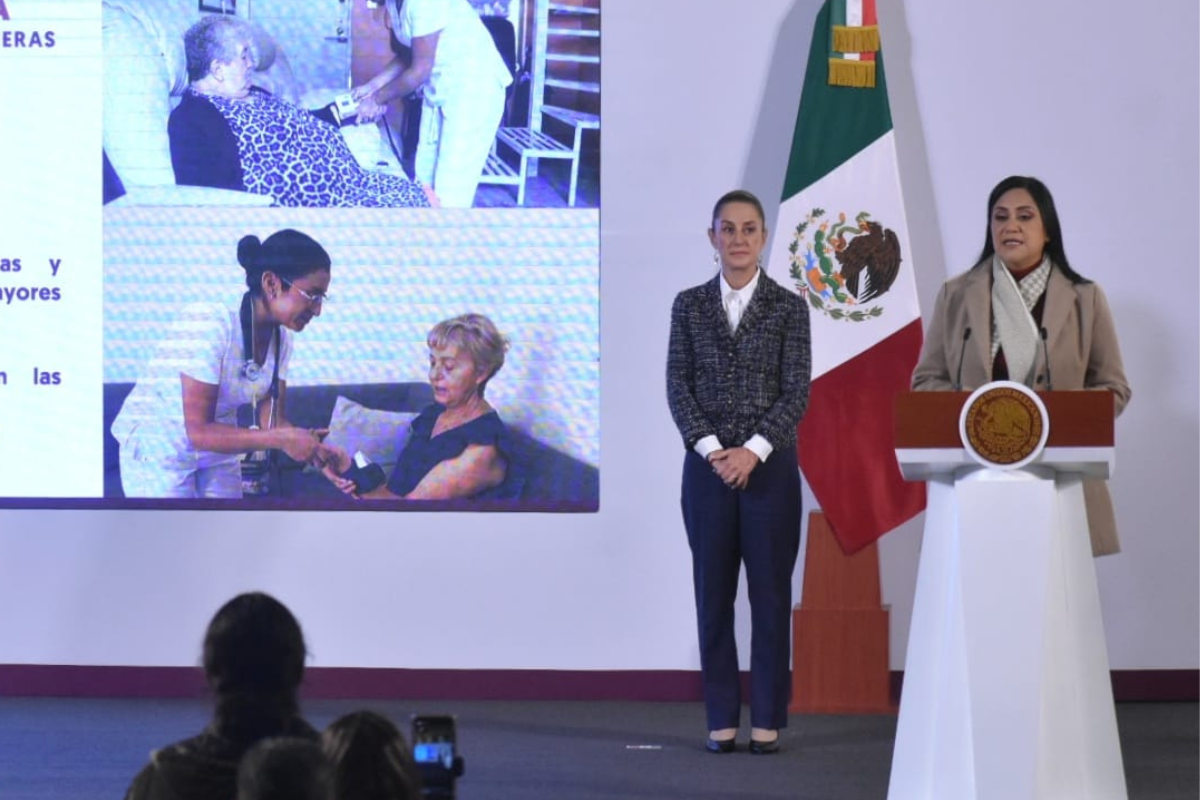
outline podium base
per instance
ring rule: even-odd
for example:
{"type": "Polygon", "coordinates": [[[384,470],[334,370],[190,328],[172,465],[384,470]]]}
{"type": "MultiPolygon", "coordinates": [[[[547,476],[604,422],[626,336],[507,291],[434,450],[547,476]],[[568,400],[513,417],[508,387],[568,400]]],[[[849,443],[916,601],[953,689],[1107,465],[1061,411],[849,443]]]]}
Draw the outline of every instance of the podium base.
{"type": "Polygon", "coordinates": [[[923,542],[888,797],[892,800],[1063,800],[1126,800],[1127,796],[1081,482],[1077,475],[1035,468],[1005,472],[967,468],[955,479],[948,476],[930,480],[923,542]]]}

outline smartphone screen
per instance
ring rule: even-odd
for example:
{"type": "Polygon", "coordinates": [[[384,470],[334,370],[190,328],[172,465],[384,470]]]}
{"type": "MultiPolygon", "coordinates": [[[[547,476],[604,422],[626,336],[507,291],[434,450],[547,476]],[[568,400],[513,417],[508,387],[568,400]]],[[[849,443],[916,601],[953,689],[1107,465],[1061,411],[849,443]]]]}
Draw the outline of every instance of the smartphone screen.
{"type": "Polygon", "coordinates": [[[418,765],[440,769],[452,774],[454,768],[456,735],[454,718],[450,716],[416,716],[413,721],[413,756],[418,765]]]}
{"type": "Polygon", "coordinates": [[[454,754],[454,744],[449,742],[419,742],[414,745],[414,759],[419,764],[436,764],[448,769],[452,769],[454,754]]]}

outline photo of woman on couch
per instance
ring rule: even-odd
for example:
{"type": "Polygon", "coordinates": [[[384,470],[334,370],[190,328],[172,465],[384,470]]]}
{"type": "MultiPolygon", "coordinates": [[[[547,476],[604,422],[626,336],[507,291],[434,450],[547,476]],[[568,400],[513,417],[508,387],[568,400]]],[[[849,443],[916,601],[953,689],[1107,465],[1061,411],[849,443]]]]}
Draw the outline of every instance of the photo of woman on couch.
{"type": "Polygon", "coordinates": [[[177,184],[240,190],[272,197],[278,206],[429,207],[439,205],[433,191],[401,175],[367,170],[359,164],[337,128],[340,121],[330,108],[309,112],[250,84],[255,58],[253,31],[245,21],[226,15],[206,15],[183,34],[189,83],[178,106],[171,112],[168,125],[171,159],[177,184]]]}
{"type": "Polygon", "coordinates": [[[352,454],[333,446],[324,447],[328,461],[323,471],[332,483],[345,493],[364,499],[442,500],[472,498],[500,498],[519,483],[511,464],[508,430],[484,395],[487,384],[503,365],[508,342],[487,316],[470,313],[439,322],[428,333],[429,361],[429,381],[435,400],[412,421],[408,439],[386,484],[362,493],[353,478],[346,475],[353,467],[352,454]]]}
{"type": "Polygon", "coordinates": [[[327,431],[294,427],[286,416],[286,382],[293,337],[321,313],[331,280],[331,260],[324,248],[307,234],[284,228],[261,241],[255,236],[244,236],[237,245],[237,259],[245,271],[246,291],[237,307],[214,302],[193,303],[185,307],[162,340],[112,423],[111,431],[119,446],[121,484],[126,498],[242,498],[243,492],[242,458],[247,453],[278,449],[297,461],[322,466],[325,457],[321,441],[327,431]],[[255,427],[238,427],[237,408],[250,404],[255,427]]]}

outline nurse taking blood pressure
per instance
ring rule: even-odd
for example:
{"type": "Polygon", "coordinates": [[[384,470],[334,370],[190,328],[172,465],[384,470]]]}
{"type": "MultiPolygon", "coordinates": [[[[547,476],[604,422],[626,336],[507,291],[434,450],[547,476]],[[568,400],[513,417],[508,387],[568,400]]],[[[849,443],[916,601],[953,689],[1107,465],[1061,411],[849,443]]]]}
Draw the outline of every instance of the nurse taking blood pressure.
{"type": "Polygon", "coordinates": [[[352,90],[359,120],[366,123],[382,117],[387,103],[422,89],[423,102],[414,178],[434,190],[443,207],[470,207],[503,114],[507,87],[513,79],[486,27],[468,0],[386,0],[389,21],[395,41],[402,51],[411,51],[411,58],[394,57],[377,76],[352,90]]]}
{"type": "Polygon", "coordinates": [[[325,449],[320,442],[327,431],[296,428],[286,417],[286,382],[293,337],[322,312],[331,278],[331,260],[322,246],[306,234],[286,228],[261,241],[255,236],[244,236],[238,244],[237,259],[245,271],[247,290],[236,305],[207,301],[186,306],[161,340],[147,366],[113,422],[112,432],[119,445],[122,488],[127,497],[164,498],[240,498],[243,494],[242,458],[249,452],[278,450],[303,463],[324,464],[325,449]],[[249,428],[237,426],[237,408],[247,403],[253,407],[256,424],[249,428]]]}

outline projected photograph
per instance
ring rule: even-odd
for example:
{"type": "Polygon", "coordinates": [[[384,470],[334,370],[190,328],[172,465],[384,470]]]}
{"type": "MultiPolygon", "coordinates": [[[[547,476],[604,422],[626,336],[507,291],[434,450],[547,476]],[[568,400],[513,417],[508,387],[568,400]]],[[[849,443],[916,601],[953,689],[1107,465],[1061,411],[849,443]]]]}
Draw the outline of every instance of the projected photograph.
{"type": "Polygon", "coordinates": [[[236,4],[193,0],[103,0],[104,102],[103,134],[107,199],[122,205],[255,205],[297,207],[594,208],[599,206],[600,54],[600,0],[551,3],[547,0],[337,0],[245,0],[236,4]]]}
{"type": "Polygon", "coordinates": [[[103,245],[103,504],[127,507],[207,507],[594,511],[599,505],[599,258],[600,0],[316,0],[300,4],[286,0],[102,0],[104,197],[103,245]],[[266,252],[270,267],[256,272],[246,266],[245,237],[266,252]],[[306,252],[300,271],[276,259],[284,252],[306,252]]]}
{"type": "Polygon", "coordinates": [[[103,445],[105,499],[122,506],[386,509],[593,511],[599,507],[599,247],[596,211],[542,209],[465,211],[368,209],[159,208],[107,206],[104,213],[104,382],[103,445]]]}

